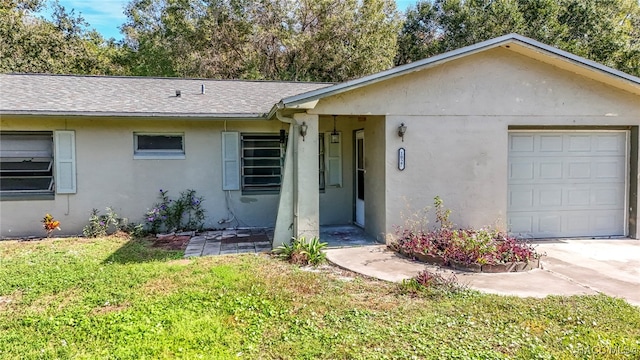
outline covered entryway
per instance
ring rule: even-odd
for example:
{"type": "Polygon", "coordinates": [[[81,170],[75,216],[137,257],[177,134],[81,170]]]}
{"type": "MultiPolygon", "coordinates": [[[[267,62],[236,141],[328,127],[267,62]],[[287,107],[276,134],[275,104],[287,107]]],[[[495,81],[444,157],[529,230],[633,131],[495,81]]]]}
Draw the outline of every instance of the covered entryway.
{"type": "Polygon", "coordinates": [[[508,185],[508,223],[511,233],[536,238],[565,237],[597,237],[626,235],[626,194],[628,174],[628,131],[510,131],[509,136],[508,185]]]}

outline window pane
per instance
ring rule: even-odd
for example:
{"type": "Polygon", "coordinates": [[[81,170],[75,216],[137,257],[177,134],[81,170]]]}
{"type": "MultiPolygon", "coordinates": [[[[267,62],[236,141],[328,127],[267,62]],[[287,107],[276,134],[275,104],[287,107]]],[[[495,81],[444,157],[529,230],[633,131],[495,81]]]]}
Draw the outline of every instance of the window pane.
{"type": "Polygon", "coordinates": [[[35,192],[51,192],[53,188],[53,173],[52,169],[53,155],[53,133],[49,132],[2,132],[0,136],[0,192],[6,193],[35,192]]]}
{"type": "Polygon", "coordinates": [[[280,155],[281,151],[279,147],[279,142],[278,144],[278,148],[276,149],[249,149],[245,148],[243,151],[244,157],[250,158],[248,157],[269,158],[280,158],[280,155]]]}
{"type": "Polygon", "coordinates": [[[261,168],[247,168],[249,167],[245,168],[245,175],[281,175],[281,168],[277,167],[261,168]]]}
{"type": "Polygon", "coordinates": [[[262,186],[267,185],[279,186],[280,184],[280,176],[245,176],[244,179],[244,183],[247,185],[258,185],[262,186]]]}
{"type": "Polygon", "coordinates": [[[246,139],[244,142],[244,146],[247,148],[278,148],[280,147],[280,143],[279,139],[268,139],[256,140],[246,139]]]}
{"type": "Polygon", "coordinates": [[[9,192],[14,191],[50,191],[51,189],[52,177],[3,177],[0,183],[0,191],[5,191],[9,192]]]}
{"type": "Polygon", "coordinates": [[[244,166],[249,167],[280,167],[281,165],[281,160],[280,158],[274,159],[259,159],[247,158],[249,159],[244,159],[243,164],[244,166]]]}
{"type": "Polygon", "coordinates": [[[137,150],[183,150],[183,136],[179,135],[137,135],[137,150]]]}
{"type": "Polygon", "coordinates": [[[41,161],[29,161],[25,160],[20,162],[12,161],[6,162],[4,161],[0,162],[0,171],[5,172],[47,172],[51,170],[51,160],[41,161]]]}
{"type": "Polygon", "coordinates": [[[283,150],[279,134],[242,134],[242,162],[243,190],[256,191],[276,191],[280,188],[281,180],[283,156],[283,150]]]}

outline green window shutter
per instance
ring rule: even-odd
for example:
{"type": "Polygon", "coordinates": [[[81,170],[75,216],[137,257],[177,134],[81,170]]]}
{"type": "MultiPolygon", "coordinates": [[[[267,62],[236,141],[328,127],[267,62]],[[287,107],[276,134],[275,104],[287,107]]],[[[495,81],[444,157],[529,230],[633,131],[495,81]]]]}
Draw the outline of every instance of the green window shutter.
{"type": "Polygon", "coordinates": [[[76,185],[76,160],[75,137],[75,131],[54,131],[54,140],[55,152],[54,156],[55,166],[55,175],[56,193],[61,194],[73,194],[77,192],[76,185]]]}
{"type": "Polygon", "coordinates": [[[230,132],[222,131],[222,161],[223,165],[222,168],[223,182],[222,186],[223,190],[240,190],[240,138],[238,132],[230,132]]]}
{"type": "Polygon", "coordinates": [[[339,138],[339,143],[333,143],[330,141],[331,137],[331,133],[327,133],[325,136],[325,141],[328,140],[326,149],[327,169],[327,186],[342,187],[342,138],[341,133],[338,134],[339,138]]]}

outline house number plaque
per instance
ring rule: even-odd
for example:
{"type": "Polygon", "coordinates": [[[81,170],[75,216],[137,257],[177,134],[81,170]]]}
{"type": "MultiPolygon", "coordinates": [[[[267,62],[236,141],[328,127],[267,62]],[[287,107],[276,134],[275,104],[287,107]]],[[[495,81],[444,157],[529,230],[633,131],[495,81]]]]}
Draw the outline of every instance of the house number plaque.
{"type": "Polygon", "coordinates": [[[406,150],[403,148],[399,148],[398,153],[398,168],[401,172],[402,171],[405,169],[406,162],[405,164],[405,156],[406,150]]]}

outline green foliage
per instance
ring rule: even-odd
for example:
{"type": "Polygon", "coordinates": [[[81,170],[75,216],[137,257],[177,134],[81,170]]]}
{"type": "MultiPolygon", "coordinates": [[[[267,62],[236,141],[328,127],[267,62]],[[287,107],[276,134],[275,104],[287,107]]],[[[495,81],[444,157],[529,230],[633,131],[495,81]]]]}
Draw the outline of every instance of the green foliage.
{"type": "Polygon", "coordinates": [[[196,191],[191,189],[181,192],[180,197],[175,200],[168,197],[168,191],[160,189],[159,194],[160,202],[154,205],[154,207],[145,214],[145,219],[149,232],[156,233],[163,231],[175,231],[184,230],[188,231],[197,230],[203,230],[205,216],[204,215],[205,211],[202,205],[203,198],[196,195],[196,191]]]}
{"type": "Polygon", "coordinates": [[[318,266],[326,260],[326,254],[322,251],[328,244],[320,241],[316,236],[309,241],[308,242],[304,236],[299,238],[292,238],[291,243],[289,244],[284,244],[275,249],[274,252],[281,258],[289,261],[295,264],[318,266]]]}
{"type": "Polygon", "coordinates": [[[89,24],[72,10],[68,11],[56,1],[36,0],[23,1],[7,0],[0,3],[0,62],[0,72],[22,72],[67,74],[122,74],[126,71],[116,62],[123,50],[112,40],[105,40],[94,30],[89,29],[89,24]],[[52,21],[36,16],[36,12],[46,7],[52,8],[52,21]]]}
{"type": "Polygon", "coordinates": [[[640,4],[634,0],[494,0],[423,0],[407,11],[406,19],[398,39],[399,49],[395,61],[397,65],[403,64],[503,35],[514,32],[632,74],[640,77],[640,4]]]}
{"type": "Polygon", "coordinates": [[[1,241],[0,247],[0,357],[8,359],[133,358],[227,359],[232,358],[268,359],[536,359],[637,358],[640,333],[640,310],[619,299],[603,296],[548,297],[543,299],[491,295],[468,291],[438,296],[406,296],[399,293],[397,284],[357,277],[349,281],[331,272],[300,271],[270,257],[250,255],[182,259],[182,252],[164,250],[151,246],[143,240],[110,237],[94,239],[61,239],[32,242],[1,241]]]}
{"type": "Polygon", "coordinates": [[[91,212],[88,225],[83,228],[83,234],[85,237],[92,238],[103,237],[118,231],[124,231],[126,230],[136,232],[138,228],[134,225],[130,226],[127,218],[122,218],[110,207],[106,207],[106,214],[100,215],[98,210],[94,208],[91,212]]]}
{"type": "Polygon", "coordinates": [[[396,37],[400,22],[394,1],[388,0],[371,0],[362,2],[350,0],[284,1],[272,0],[246,1],[152,0],[132,0],[125,9],[128,20],[123,29],[126,36],[125,43],[129,55],[127,60],[133,74],[147,76],[174,76],[237,79],[258,79],[312,81],[343,81],[386,69],[392,66],[396,48],[396,37]]]}
{"type": "Polygon", "coordinates": [[[451,276],[446,277],[438,273],[427,270],[423,270],[414,277],[412,278],[403,280],[398,286],[402,294],[422,294],[430,296],[449,296],[467,290],[466,286],[459,283],[456,276],[452,274],[451,276]]]}

